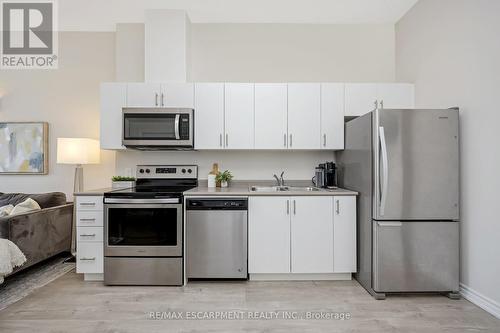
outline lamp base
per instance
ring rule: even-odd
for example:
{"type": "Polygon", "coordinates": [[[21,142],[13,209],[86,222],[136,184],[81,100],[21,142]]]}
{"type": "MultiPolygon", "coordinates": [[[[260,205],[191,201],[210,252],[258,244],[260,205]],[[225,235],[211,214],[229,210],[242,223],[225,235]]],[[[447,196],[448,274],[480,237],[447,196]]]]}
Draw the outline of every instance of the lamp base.
{"type": "Polygon", "coordinates": [[[75,169],[74,184],[74,193],[82,192],[84,190],[83,183],[83,168],[81,164],[78,164],[75,169]]]}

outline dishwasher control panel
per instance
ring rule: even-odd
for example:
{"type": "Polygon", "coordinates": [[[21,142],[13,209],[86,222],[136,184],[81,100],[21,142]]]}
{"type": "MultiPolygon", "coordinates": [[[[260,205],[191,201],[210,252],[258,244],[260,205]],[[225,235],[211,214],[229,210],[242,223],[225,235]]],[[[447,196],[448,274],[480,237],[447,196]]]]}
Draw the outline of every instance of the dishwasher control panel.
{"type": "Polygon", "coordinates": [[[186,209],[189,210],[247,210],[248,206],[248,199],[221,199],[215,198],[213,199],[188,199],[186,209]]]}

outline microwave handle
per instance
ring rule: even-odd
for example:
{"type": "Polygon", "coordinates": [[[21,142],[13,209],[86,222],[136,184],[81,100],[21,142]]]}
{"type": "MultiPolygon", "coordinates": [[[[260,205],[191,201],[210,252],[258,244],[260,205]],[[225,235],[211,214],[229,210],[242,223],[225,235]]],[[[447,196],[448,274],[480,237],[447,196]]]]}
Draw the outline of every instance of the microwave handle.
{"type": "Polygon", "coordinates": [[[179,135],[180,129],[180,114],[176,114],[175,119],[175,125],[174,123],[175,131],[175,136],[176,140],[180,140],[180,133],[179,135]]]}

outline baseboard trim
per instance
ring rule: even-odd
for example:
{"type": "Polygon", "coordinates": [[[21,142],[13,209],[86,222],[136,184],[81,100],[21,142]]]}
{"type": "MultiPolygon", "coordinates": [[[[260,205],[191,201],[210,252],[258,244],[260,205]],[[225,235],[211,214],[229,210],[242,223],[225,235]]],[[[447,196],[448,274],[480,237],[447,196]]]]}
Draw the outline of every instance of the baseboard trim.
{"type": "Polygon", "coordinates": [[[84,281],[103,281],[104,279],[104,277],[102,273],[85,273],[84,276],[84,281]]]}
{"type": "Polygon", "coordinates": [[[500,304],[497,302],[483,295],[464,284],[460,283],[460,292],[463,297],[472,303],[476,305],[489,313],[499,319],[500,319],[500,304]]]}
{"type": "Polygon", "coordinates": [[[297,281],[318,280],[316,281],[325,280],[351,280],[352,278],[351,273],[321,273],[317,274],[303,273],[287,273],[267,274],[269,273],[262,274],[249,274],[249,280],[258,281],[297,281]]]}

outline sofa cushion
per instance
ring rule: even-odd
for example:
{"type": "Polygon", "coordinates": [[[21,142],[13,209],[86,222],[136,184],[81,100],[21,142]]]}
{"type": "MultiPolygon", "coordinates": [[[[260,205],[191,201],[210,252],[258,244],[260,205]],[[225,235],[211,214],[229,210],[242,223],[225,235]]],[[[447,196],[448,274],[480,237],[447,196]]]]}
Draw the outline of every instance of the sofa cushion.
{"type": "Polygon", "coordinates": [[[28,198],[35,200],[40,206],[43,209],[66,204],[66,197],[64,193],[60,192],[52,192],[50,193],[31,194],[15,193],[0,193],[0,207],[10,204],[14,205],[14,206],[24,201],[28,198]]]}
{"type": "Polygon", "coordinates": [[[30,198],[27,198],[26,200],[18,204],[14,207],[10,213],[11,217],[13,215],[20,214],[32,211],[41,210],[41,208],[39,204],[34,200],[30,198]]]}
{"type": "Polygon", "coordinates": [[[14,207],[14,206],[10,204],[8,205],[7,205],[0,207],[0,217],[7,216],[10,214],[14,207]]]}

